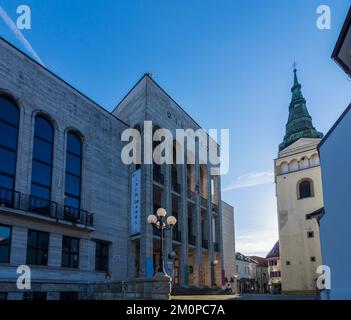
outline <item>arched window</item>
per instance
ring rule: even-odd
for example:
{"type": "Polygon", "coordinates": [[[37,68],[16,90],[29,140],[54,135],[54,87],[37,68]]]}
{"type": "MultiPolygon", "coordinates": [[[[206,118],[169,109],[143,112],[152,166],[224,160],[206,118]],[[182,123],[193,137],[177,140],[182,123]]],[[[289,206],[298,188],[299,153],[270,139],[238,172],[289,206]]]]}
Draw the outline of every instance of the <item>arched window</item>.
{"type": "Polygon", "coordinates": [[[307,157],[303,157],[300,161],[300,169],[305,169],[309,167],[309,161],[307,157]]]}
{"type": "Polygon", "coordinates": [[[313,196],[313,184],[311,180],[302,180],[298,185],[298,197],[299,199],[303,199],[308,198],[313,196]]]}
{"type": "Polygon", "coordinates": [[[285,162],[281,164],[280,167],[280,174],[285,174],[289,172],[289,165],[285,162]]]}
{"type": "Polygon", "coordinates": [[[19,110],[13,101],[0,95],[0,205],[13,207],[14,203],[14,195],[13,191],[15,187],[16,166],[17,156],[18,135],[19,119],[19,110]]]}
{"type": "Polygon", "coordinates": [[[293,172],[298,170],[299,169],[299,165],[298,161],[294,159],[294,160],[291,161],[289,165],[289,172],[293,172]]]}
{"type": "Polygon", "coordinates": [[[72,132],[68,132],[67,139],[66,162],[65,187],[65,220],[78,221],[80,218],[81,196],[81,182],[82,160],[82,145],[80,137],[76,133],[72,132]]]}
{"type": "Polygon", "coordinates": [[[52,124],[47,118],[39,114],[35,119],[34,141],[33,148],[32,177],[31,184],[30,210],[49,215],[51,210],[50,202],[51,198],[52,173],[53,153],[54,131],[52,124]]]}

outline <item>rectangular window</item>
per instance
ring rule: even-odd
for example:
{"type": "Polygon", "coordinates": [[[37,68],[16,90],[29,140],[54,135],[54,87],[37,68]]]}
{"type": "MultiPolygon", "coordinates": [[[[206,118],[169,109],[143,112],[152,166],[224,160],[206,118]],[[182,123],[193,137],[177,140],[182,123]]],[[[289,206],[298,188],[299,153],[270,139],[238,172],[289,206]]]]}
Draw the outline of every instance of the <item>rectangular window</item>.
{"type": "Polygon", "coordinates": [[[0,292],[0,301],[6,301],[7,299],[7,293],[5,292],[0,292]]]}
{"type": "Polygon", "coordinates": [[[9,263],[10,261],[10,254],[11,238],[12,228],[8,226],[0,225],[0,262],[5,263],[9,263]]]}
{"type": "Polygon", "coordinates": [[[101,271],[108,271],[109,253],[109,244],[104,242],[97,241],[96,244],[96,270],[101,271]]]}
{"type": "Polygon", "coordinates": [[[43,301],[47,299],[47,293],[45,292],[37,292],[27,291],[23,293],[23,300],[41,301],[43,301]]]}
{"type": "Polygon", "coordinates": [[[311,257],[311,262],[315,262],[316,261],[316,257],[311,257]]]}
{"type": "Polygon", "coordinates": [[[314,232],[312,231],[308,231],[307,234],[308,238],[314,238],[314,232]]]}
{"type": "Polygon", "coordinates": [[[28,231],[27,252],[27,264],[36,265],[47,265],[48,259],[49,237],[49,233],[30,230],[28,231]]]}
{"type": "Polygon", "coordinates": [[[78,268],[79,264],[79,239],[65,236],[63,236],[62,249],[62,267],[74,268],[78,268]]]}
{"type": "Polygon", "coordinates": [[[286,261],[286,265],[289,266],[290,266],[291,262],[290,264],[290,261],[286,261]]]}
{"type": "Polygon", "coordinates": [[[78,300],[78,292],[60,292],[60,300],[63,301],[74,301],[78,300]]]}

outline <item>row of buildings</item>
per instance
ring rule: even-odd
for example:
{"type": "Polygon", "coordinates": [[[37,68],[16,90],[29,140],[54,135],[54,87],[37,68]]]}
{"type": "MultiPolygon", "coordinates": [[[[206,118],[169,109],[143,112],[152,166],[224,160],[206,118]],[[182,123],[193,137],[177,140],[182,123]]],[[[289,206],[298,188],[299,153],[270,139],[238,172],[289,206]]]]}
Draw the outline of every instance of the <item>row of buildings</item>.
{"type": "Polygon", "coordinates": [[[281,293],[281,274],[280,263],[279,242],[277,242],[265,258],[257,256],[245,256],[239,252],[235,253],[237,286],[236,291],[239,293],[257,293],[261,294],[272,293],[281,293]]]}
{"type": "MultiPolygon", "coordinates": [[[[161,207],[178,219],[174,229],[165,232],[164,246],[165,267],[175,287],[222,287],[224,280],[235,276],[235,262],[231,253],[235,250],[233,208],[221,200],[221,176],[211,174],[211,164],[199,164],[199,154],[193,154],[195,163],[176,164],[125,164],[121,158],[122,150],[126,143],[121,138],[125,129],[134,128],[145,138],[144,121],[153,121],[153,131],[164,127],[174,134],[177,129],[199,129],[200,127],[148,74],[144,75],[111,113],[99,105],[4,40],[0,40],[0,299],[92,299],[120,297],[123,292],[123,284],[134,279],[151,279],[157,270],[160,253],[160,233],[147,222],[147,217],[161,207]],[[29,265],[31,272],[31,291],[19,290],[16,285],[19,265],[29,265]]],[[[140,147],[144,152],[144,139],[140,147]]]]}

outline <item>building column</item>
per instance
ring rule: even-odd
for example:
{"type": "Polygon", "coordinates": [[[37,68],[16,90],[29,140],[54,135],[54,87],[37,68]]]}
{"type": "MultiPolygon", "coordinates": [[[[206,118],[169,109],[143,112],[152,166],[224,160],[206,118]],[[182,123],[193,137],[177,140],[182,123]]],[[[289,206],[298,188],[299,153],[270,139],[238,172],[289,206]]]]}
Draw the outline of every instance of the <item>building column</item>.
{"type": "Polygon", "coordinates": [[[217,222],[218,226],[217,228],[218,232],[217,241],[219,241],[219,260],[218,258],[219,263],[217,267],[218,269],[218,273],[217,285],[223,286],[222,285],[222,274],[224,269],[224,265],[223,244],[223,238],[222,217],[222,211],[221,190],[221,177],[222,176],[218,175],[217,180],[218,204],[218,213],[217,222]]]}
{"type": "Polygon", "coordinates": [[[201,205],[200,188],[200,176],[199,153],[199,142],[197,138],[195,148],[196,152],[195,171],[196,195],[195,216],[195,228],[196,244],[194,264],[193,274],[194,278],[194,284],[198,287],[200,284],[200,278],[202,270],[201,265],[202,248],[201,229],[201,208],[200,203],[201,205]]]}
{"type": "MultiPolygon", "coordinates": [[[[165,174],[164,181],[164,205],[167,212],[167,217],[171,215],[173,210],[172,203],[171,175],[171,165],[169,164],[165,164],[164,167],[165,172],[163,173],[165,174]]],[[[168,255],[172,250],[172,239],[173,239],[172,235],[173,231],[171,230],[165,230],[164,233],[164,239],[165,243],[164,247],[164,251],[163,255],[165,264],[169,261],[168,256],[168,255]]]]}
{"type": "MultiPolygon", "coordinates": [[[[141,214],[140,246],[140,276],[143,277],[152,278],[154,273],[153,256],[153,227],[147,223],[147,218],[149,214],[153,213],[153,165],[143,163],[141,166],[141,181],[142,187],[141,214]]],[[[149,155],[150,150],[145,150],[145,145],[152,146],[152,127],[146,127],[142,132],[142,141],[144,142],[141,147],[142,151],[141,154],[146,154],[150,158],[148,163],[152,163],[152,149],[149,155]]]]}
{"type": "Polygon", "coordinates": [[[214,258],[213,247],[214,238],[213,240],[212,219],[212,191],[211,182],[210,165],[208,165],[207,168],[207,176],[208,190],[207,195],[208,199],[207,204],[208,205],[207,210],[207,216],[208,244],[208,255],[207,266],[207,270],[209,270],[209,274],[207,275],[207,279],[209,279],[208,284],[210,286],[212,286],[212,270],[213,266],[212,266],[214,258]]]}
{"type": "Polygon", "coordinates": [[[179,283],[181,287],[187,287],[189,283],[188,262],[188,205],[188,196],[187,173],[187,169],[186,152],[184,155],[184,165],[182,165],[181,184],[181,200],[179,222],[178,221],[181,233],[181,246],[179,260],[179,283]]]}

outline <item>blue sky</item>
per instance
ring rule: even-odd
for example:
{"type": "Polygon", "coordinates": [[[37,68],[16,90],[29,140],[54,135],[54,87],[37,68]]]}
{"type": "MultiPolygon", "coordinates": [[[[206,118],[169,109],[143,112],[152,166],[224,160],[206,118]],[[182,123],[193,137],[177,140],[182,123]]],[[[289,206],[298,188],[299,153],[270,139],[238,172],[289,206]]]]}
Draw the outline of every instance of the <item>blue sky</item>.
{"type": "MultiPolygon", "coordinates": [[[[32,30],[25,30],[21,33],[47,67],[110,111],[144,73],[150,71],[154,73],[154,79],[204,128],[229,128],[231,137],[231,171],[222,178],[224,200],[235,206],[237,247],[242,253],[264,255],[268,252],[278,238],[275,191],[272,177],[273,171],[273,160],[277,155],[278,146],[284,135],[293,78],[292,65],[295,59],[298,63],[298,75],[307,104],[316,128],[325,134],[350,101],[350,87],[351,83],[330,57],[350,4],[348,0],[292,0],[208,1],[132,0],[118,1],[114,0],[94,1],[1,0],[0,6],[13,21],[17,20],[16,10],[18,5],[25,4],[30,6],[32,13],[32,30]],[[316,10],[320,4],[330,5],[332,15],[332,30],[319,30],[316,26],[317,15],[316,10]]],[[[27,53],[28,48],[23,39],[0,18],[0,35],[27,53]]]]}

